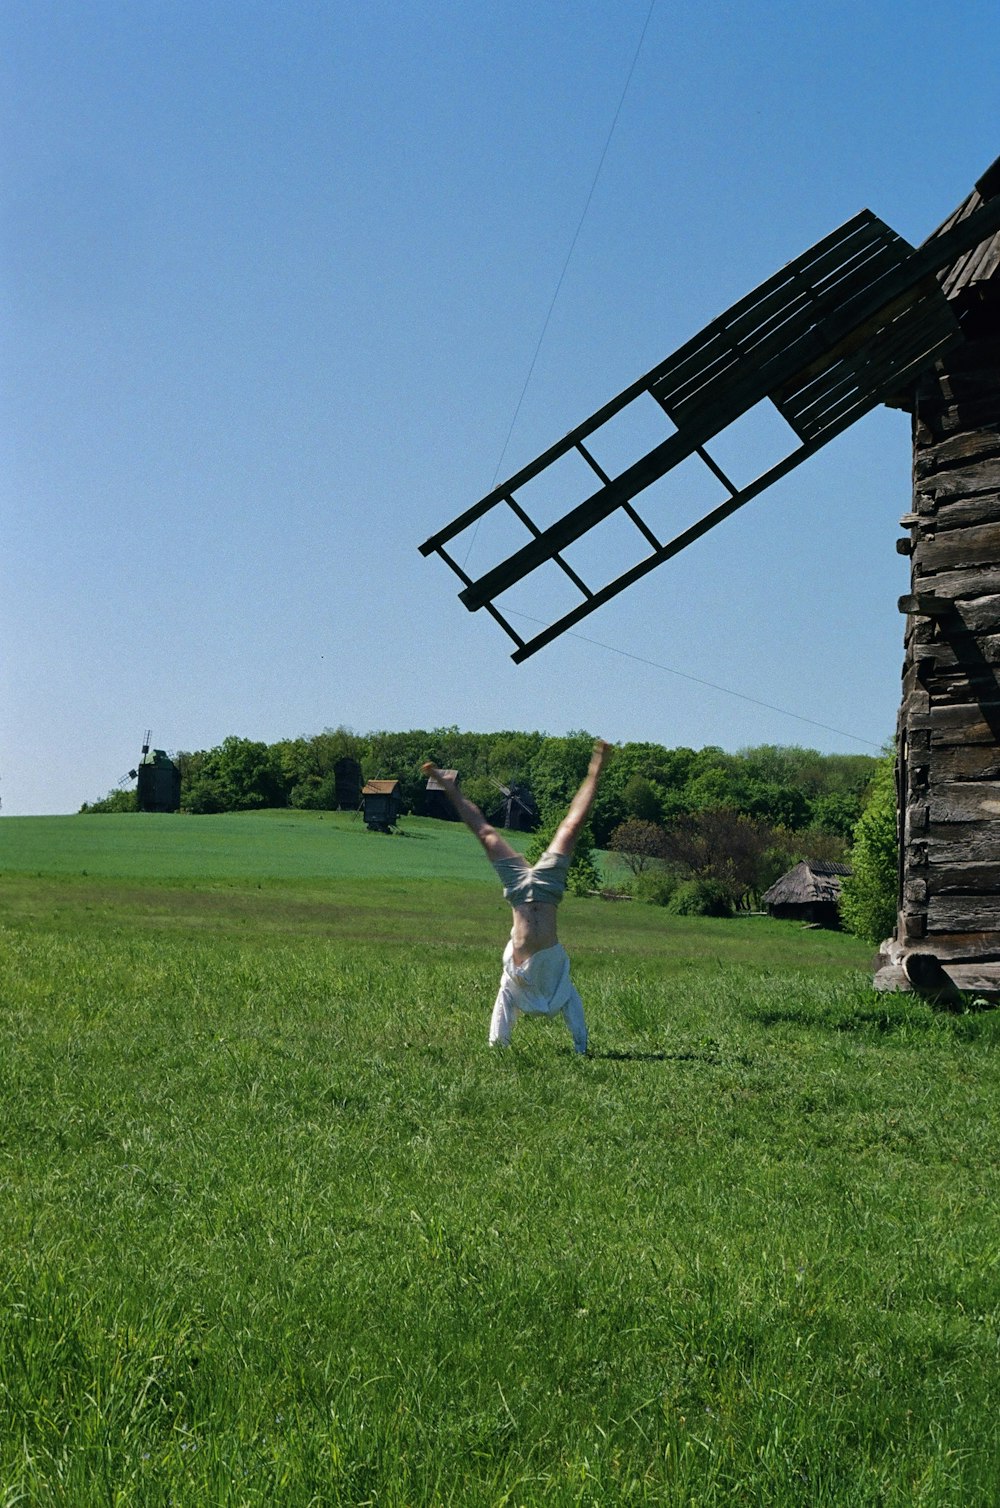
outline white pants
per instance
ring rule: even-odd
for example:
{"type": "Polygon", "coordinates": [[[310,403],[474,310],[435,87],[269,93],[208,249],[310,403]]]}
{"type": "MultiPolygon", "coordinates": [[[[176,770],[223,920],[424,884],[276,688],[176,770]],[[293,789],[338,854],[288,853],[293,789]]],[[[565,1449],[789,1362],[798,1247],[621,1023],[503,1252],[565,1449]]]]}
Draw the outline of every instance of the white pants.
{"type": "Polygon", "coordinates": [[[513,946],[509,940],[503,956],[503,973],[490,1024],[489,1045],[509,1046],[513,1026],[520,1013],[551,1016],[560,1012],[572,1036],[576,1052],[583,1053],[587,1051],[588,1036],[581,999],[570,978],[570,963],[565,949],[560,943],[532,955],[522,965],[514,965],[513,946]]]}

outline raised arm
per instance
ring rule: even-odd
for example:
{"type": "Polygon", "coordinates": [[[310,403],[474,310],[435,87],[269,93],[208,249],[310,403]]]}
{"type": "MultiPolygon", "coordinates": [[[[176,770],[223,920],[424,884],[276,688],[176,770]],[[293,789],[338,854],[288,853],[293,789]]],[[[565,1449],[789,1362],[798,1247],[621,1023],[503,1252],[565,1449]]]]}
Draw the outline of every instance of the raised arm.
{"type": "Polygon", "coordinates": [[[549,847],[549,852],[572,856],[580,831],[591,813],[596,797],[600,776],[613,747],[602,739],[595,742],[587,773],[549,847]]]}
{"type": "Polygon", "coordinates": [[[424,776],[435,778],[456,814],[477,837],[491,860],[517,856],[515,851],[487,820],[479,808],[460,791],[454,783],[446,777],[440,769],[430,761],[421,766],[424,776]]]}

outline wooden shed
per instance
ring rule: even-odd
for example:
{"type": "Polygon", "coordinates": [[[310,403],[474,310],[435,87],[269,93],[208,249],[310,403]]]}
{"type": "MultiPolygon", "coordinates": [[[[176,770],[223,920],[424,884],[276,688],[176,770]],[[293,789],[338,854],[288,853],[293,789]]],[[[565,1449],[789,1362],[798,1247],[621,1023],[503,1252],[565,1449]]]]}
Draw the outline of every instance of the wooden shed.
{"type": "Polygon", "coordinates": [[[398,820],[401,811],[402,797],[400,782],[395,779],[377,779],[366,782],[361,792],[363,817],[366,825],[373,831],[390,832],[398,820]]]}
{"type": "MultiPolygon", "coordinates": [[[[424,800],[424,816],[442,820],[457,821],[457,815],[447,799],[440,781],[434,775],[427,779],[424,800]]],[[[458,771],[453,769],[445,769],[440,772],[446,778],[457,785],[458,781],[458,771]]]]}
{"type": "Polygon", "coordinates": [[[844,863],[811,861],[807,860],[797,864],[770,887],[762,897],[762,904],[772,917],[783,919],[794,919],[835,929],[840,927],[839,904],[842,878],[852,873],[850,867],[844,863]]]}
{"type": "MultiPolygon", "coordinates": [[[[907,532],[897,545],[911,560],[911,590],[899,605],[907,615],[901,705],[897,729],[897,780],[901,850],[896,935],[882,945],[876,986],[885,989],[936,987],[1000,995],[1000,478],[1000,230],[945,268],[938,276],[965,336],[895,401],[913,415],[913,502],[900,524],[907,532]]],[[[941,235],[1000,194],[1000,158],[935,235],[941,235]]]]}

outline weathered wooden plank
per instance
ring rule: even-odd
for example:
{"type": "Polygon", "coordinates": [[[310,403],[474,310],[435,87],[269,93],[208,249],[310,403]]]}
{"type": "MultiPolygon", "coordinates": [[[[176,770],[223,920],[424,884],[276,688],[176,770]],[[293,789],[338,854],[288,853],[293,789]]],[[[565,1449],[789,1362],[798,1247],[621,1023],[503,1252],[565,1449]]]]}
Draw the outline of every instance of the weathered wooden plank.
{"type": "Polygon", "coordinates": [[[914,840],[907,848],[904,855],[905,864],[908,872],[916,873],[927,868],[928,852],[927,836],[925,834],[922,838],[914,840]]]}
{"type": "Polygon", "coordinates": [[[971,781],[959,782],[949,785],[939,785],[932,774],[929,815],[931,822],[945,824],[1000,819],[1000,783],[993,781],[971,781]]]}
{"type": "Polygon", "coordinates": [[[963,569],[941,570],[934,573],[918,572],[915,567],[913,589],[917,595],[932,594],[943,602],[972,600],[1000,594],[1000,565],[979,563],[963,569]]]}
{"type": "Polygon", "coordinates": [[[1000,906],[996,895],[979,896],[973,895],[942,895],[930,897],[927,906],[928,936],[938,932],[965,934],[980,931],[988,932],[1000,928],[1000,906]]]}
{"type": "Polygon", "coordinates": [[[919,942],[926,936],[927,928],[926,911],[911,912],[904,909],[897,916],[897,929],[900,941],[907,945],[919,942]]]}
{"type": "Polygon", "coordinates": [[[1000,701],[985,709],[977,704],[937,707],[932,707],[929,711],[907,714],[907,726],[917,730],[930,730],[932,751],[948,745],[963,744],[997,743],[997,735],[993,725],[983,713],[988,713],[995,723],[1000,717],[1000,701]]]}
{"type": "Polygon", "coordinates": [[[965,781],[984,781],[1000,779],[1000,744],[994,745],[981,744],[977,745],[959,745],[939,749],[935,754],[934,765],[934,779],[944,784],[965,781]]]}
{"type": "MultiPolygon", "coordinates": [[[[940,708],[931,708],[927,713],[919,713],[907,718],[907,727],[917,731],[928,730],[931,734],[931,750],[945,743],[981,741],[978,735],[989,735],[990,731],[983,719],[983,709],[974,703],[963,706],[940,708]],[[950,734],[960,735],[959,739],[951,738],[950,734]]],[[[1000,703],[996,710],[1000,713],[1000,703]]]]}
{"type": "Polygon", "coordinates": [[[929,803],[919,796],[907,803],[905,815],[905,827],[908,835],[919,835],[926,834],[929,829],[929,803]]]}
{"type": "Polygon", "coordinates": [[[954,984],[963,994],[995,1000],[1000,989],[1000,963],[949,963],[947,971],[954,984]]]}
{"type": "Polygon", "coordinates": [[[947,468],[978,460],[1000,456],[1000,432],[994,426],[960,433],[934,443],[928,440],[922,443],[918,434],[914,457],[913,474],[917,483],[947,468]]]}
{"type": "Polygon", "coordinates": [[[952,610],[951,600],[930,590],[922,590],[899,597],[897,605],[899,611],[908,615],[917,615],[930,618],[941,618],[947,616],[952,610]]]}
{"type": "Polygon", "coordinates": [[[931,537],[926,535],[919,539],[913,556],[915,572],[936,572],[961,568],[980,568],[984,565],[1000,565],[1000,520],[992,523],[952,530],[931,537]]]}
{"type": "MultiPolygon", "coordinates": [[[[950,671],[932,672],[923,666],[919,684],[929,699],[930,707],[937,708],[965,705],[972,701],[987,704],[995,702],[1000,692],[1000,675],[995,667],[988,667],[981,671],[957,668],[950,671]]],[[[993,727],[996,738],[1000,742],[1000,714],[986,711],[983,719],[993,727]]]]}
{"type": "Polygon", "coordinates": [[[1000,493],[988,492],[976,497],[967,498],[935,507],[935,500],[931,499],[928,511],[932,516],[924,514],[918,516],[920,526],[925,529],[930,528],[940,531],[996,522],[1000,517],[1000,493]]]}
{"type": "Polygon", "coordinates": [[[936,757],[942,749],[961,747],[996,746],[1000,743],[1000,733],[997,728],[1000,723],[1000,709],[994,707],[987,709],[985,713],[979,708],[979,716],[966,716],[967,709],[955,706],[937,708],[937,714],[914,714],[917,719],[925,718],[932,722],[930,730],[932,758],[936,757]],[[950,721],[953,713],[956,720],[950,721]]]}
{"type": "MultiPolygon", "coordinates": [[[[953,985],[964,994],[992,999],[1000,992],[1000,963],[964,963],[947,961],[946,971],[953,985]]],[[[909,993],[913,991],[901,965],[889,964],[878,970],[874,978],[874,987],[878,992],[909,993]]]]}
{"type": "Polygon", "coordinates": [[[929,492],[940,502],[950,499],[963,498],[988,492],[1000,492],[1000,458],[980,458],[973,465],[959,466],[936,472],[921,482],[919,490],[929,492]]]}
{"type": "Polygon", "coordinates": [[[917,615],[910,618],[907,625],[907,642],[912,658],[917,659],[925,658],[936,647],[947,642],[947,634],[951,631],[953,611],[935,618],[917,615]]]}
{"type": "Polygon", "coordinates": [[[948,633],[963,629],[976,634],[988,634],[994,631],[1000,631],[1000,595],[992,595],[970,599],[960,599],[955,602],[955,628],[949,626],[948,633]]]}
{"type": "Polygon", "coordinates": [[[902,693],[903,701],[910,714],[930,709],[930,698],[923,679],[921,665],[910,661],[904,667],[902,678],[902,693]]]}
{"type": "Polygon", "coordinates": [[[948,972],[955,986],[965,994],[995,998],[1000,988],[1000,964],[976,963],[969,964],[955,963],[948,968],[948,972]]]}
{"type": "MultiPolygon", "coordinates": [[[[928,785],[930,773],[930,764],[929,757],[913,747],[908,747],[906,759],[902,763],[902,767],[905,771],[907,787],[912,790],[924,788],[928,785]]],[[[896,767],[896,777],[898,782],[900,770],[900,762],[897,758],[896,767]]]]}
{"type": "Polygon", "coordinates": [[[992,860],[965,860],[935,865],[929,868],[923,880],[926,895],[941,895],[954,894],[992,896],[999,912],[996,899],[1000,894],[1000,857],[992,860]]]}
{"type": "Polygon", "coordinates": [[[947,638],[914,645],[914,654],[922,662],[928,662],[937,670],[951,670],[967,667],[974,669],[980,666],[1000,666],[1000,634],[949,634],[947,638]]]}
{"type": "Polygon", "coordinates": [[[979,963],[1000,961],[1000,930],[968,930],[964,932],[952,932],[947,929],[935,930],[928,926],[927,935],[928,947],[944,961],[967,961],[979,963]]]}
{"type": "Polygon", "coordinates": [[[926,844],[930,867],[945,866],[958,862],[992,862],[1000,850],[1000,821],[988,820],[983,822],[960,825],[930,825],[926,837],[926,844]]]}

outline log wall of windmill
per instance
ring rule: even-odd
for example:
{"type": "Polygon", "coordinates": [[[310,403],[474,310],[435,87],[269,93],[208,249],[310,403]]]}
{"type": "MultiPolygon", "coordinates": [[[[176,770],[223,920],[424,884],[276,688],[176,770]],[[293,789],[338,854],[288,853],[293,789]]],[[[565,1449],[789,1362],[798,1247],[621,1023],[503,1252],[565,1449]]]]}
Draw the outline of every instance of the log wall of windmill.
{"type": "Polygon", "coordinates": [[[898,737],[897,779],[900,799],[900,881],[895,945],[885,944],[876,983],[885,988],[906,987],[900,961],[908,950],[933,952],[960,989],[992,994],[1000,993],[1000,325],[995,316],[978,324],[983,338],[967,340],[926,375],[916,391],[914,413],[914,486],[912,512],[900,520],[910,533],[898,544],[911,558],[911,594],[899,604],[908,612],[898,737]]]}

